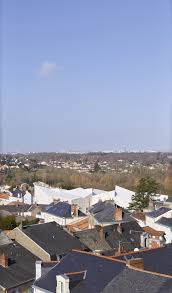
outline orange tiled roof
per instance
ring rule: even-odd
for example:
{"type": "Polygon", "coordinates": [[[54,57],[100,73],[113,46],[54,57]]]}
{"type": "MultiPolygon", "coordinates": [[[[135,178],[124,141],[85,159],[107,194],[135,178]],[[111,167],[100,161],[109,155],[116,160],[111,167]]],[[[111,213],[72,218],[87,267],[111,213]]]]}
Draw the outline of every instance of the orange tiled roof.
{"type": "Polygon", "coordinates": [[[148,226],[147,226],[143,228],[145,232],[151,235],[152,236],[163,236],[165,233],[163,231],[159,231],[155,230],[152,228],[148,226]]]}
{"type": "Polygon", "coordinates": [[[145,221],[145,214],[142,212],[135,212],[137,213],[133,213],[132,216],[137,219],[143,221],[145,221]]]}
{"type": "Polygon", "coordinates": [[[9,195],[5,193],[0,193],[0,199],[9,199],[9,195]]]}

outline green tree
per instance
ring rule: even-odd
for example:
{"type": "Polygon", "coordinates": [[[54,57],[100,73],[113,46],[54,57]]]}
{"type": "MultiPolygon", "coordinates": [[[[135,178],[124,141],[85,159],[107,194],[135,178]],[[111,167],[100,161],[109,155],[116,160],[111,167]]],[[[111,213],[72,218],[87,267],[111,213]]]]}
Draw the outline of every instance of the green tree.
{"type": "Polygon", "coordinates": [[[129,209],[132,210],[144,211],[143,210],[143,209],[148,207],[150,199],[154,199],[153,198],[157,193],[159,185],[158,184],[155,180],[149,177],[145,177],[147,178],[141,178],[136,188],[136,192],[132,197],[132,201],[129,205],[129,209]]]}
{"type": "Polygon", "coordinates": [[[15,220],[15,216],[11,215],[4,217],[0,217],[0,229],[5,230],[10,230],[14,229],[17,225],[15,220]]]}

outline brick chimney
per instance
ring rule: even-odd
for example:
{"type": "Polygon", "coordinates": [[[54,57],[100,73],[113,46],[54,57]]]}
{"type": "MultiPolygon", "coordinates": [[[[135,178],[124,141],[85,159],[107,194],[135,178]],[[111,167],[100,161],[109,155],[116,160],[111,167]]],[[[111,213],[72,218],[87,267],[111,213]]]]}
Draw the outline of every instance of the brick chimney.
{"type": "Polygon", "coordinates": [[[4,254],[0,254],[0,266],[5,267],[3,268],[8,268],[8,257],[3,253],[4,254]]]}
{"type": "Polygon", "coordinates": [[[104,239],[105,236],[104,235],[103,227],[102,226],[98,226],[98,231],[100,239],[104,239]]]}
{"type": "Polygon", "coordinates": [[[77,204],[72,204],[71,207],[71,213],[74,217],[78,217],[78,209],[79,209],[77,204]]]}
{"type": "Polygon", "coordinates": [[[121,221],[122,220],[122,216],[123,212],[121,207],[116,208],[118,207],[116,207],[114,210],[114,217],[115,221],[121,221]]]}
{"type": "Polygon", "coordinates": [[[117,225],[117,232],[121,234],[122,234],[122,228],[120,223],[118,224],[117,225]]]}
{"type": "Polygon", "coordinates": [[[126,263],[127,267],[131,268],[135,268],[144,270],[144,262],[142,258],[134,258],[132,259],[128,259],[126,263]]]}

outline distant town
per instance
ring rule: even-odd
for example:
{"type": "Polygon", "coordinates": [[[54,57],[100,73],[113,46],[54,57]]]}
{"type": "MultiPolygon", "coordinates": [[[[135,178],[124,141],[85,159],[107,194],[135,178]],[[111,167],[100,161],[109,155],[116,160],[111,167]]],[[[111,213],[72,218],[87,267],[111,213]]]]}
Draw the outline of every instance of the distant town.
{"type": "Polygon", "coordinates": [[[81,154],[36,153],[32,154],[3,154],[0,158],[1,181],[0,186],[0,292],[19,293],[29,292],[38,293],[61,293],[92,292],[97,293],[132,292],[172,292],[172,270],[171,265],[172,243],[172,192],[167,193],[167,189],[171,190],[171,153],[91,153],[81,154]],[[133,184],[134,189],[125,188],[125,184],[133,184]],[[166,178],[166,185],[162,186],[160,182],[166,178]],[[120,184],[115,183],[116,177],[120,184]],[[106,188],[97,188],[102,186],[106,188]]]}
{"type": "Polygon", "coordinates": [[[7,171],[8,169],[21,168],[30,170],[34,170],[38,169],[42,167],[51,167],[61,169],[61,168],[75,170],[79,172],[83,172],[87,173],[95,171],[95,163],[99,169],[104,172],[110,172],[114,171],[120,173],[132,173],[133,169],[142,167],[151,170],[158,170],[164,172],[168,169],[168,165],[172,159],[172,153],[158,152],[127,152],[113,153],[96,152],[94,153],[43,153],[15,154],[5,154],[0,156],[0,171],[3,172],[7,171]]]}

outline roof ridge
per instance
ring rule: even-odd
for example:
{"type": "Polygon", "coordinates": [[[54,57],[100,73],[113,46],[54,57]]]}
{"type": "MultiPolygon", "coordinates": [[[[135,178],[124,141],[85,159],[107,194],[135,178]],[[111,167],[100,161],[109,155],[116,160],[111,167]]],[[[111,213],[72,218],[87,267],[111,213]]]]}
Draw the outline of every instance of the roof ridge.
{"type": "Polygon", "coordinates": [[[133,254],[138,254],[136,253],[142,252],[154,250],[165,248],[167,246],[164,246],[160,247],[146,249],[141,249],[138,251],[133,251],[121,253],[121,254],[117,256],[113,256],[113,258],[120,257],[121,256],[133,254]]]}
{"type": "Polygon", "coordinates": [[[83,270],[83,271],[69,272],[64,274],[67,275],[75,275],[83,273],[84,273],[88,270],[83,270]]]}
{"type": "Polygon", "coordinates": [[[137,271],[142,272],[153,275],[163,277],[172,279],[172,275],[162,274],[163,273],[154,272],[142,269],[141,269],[134,267],[131,266],[127,268],[137,271]]]}
{"type": "Polygon", "coordinates": [[[115,259],[112,257],[108,256],[100,255],[93,253],[79,250],[75,249],[74,249],[71,251],[84,254],[96,257],[102,258],[108,260],[114,261],[122,263],[127,263],[123,260],[117,259],[115,259]]]}

